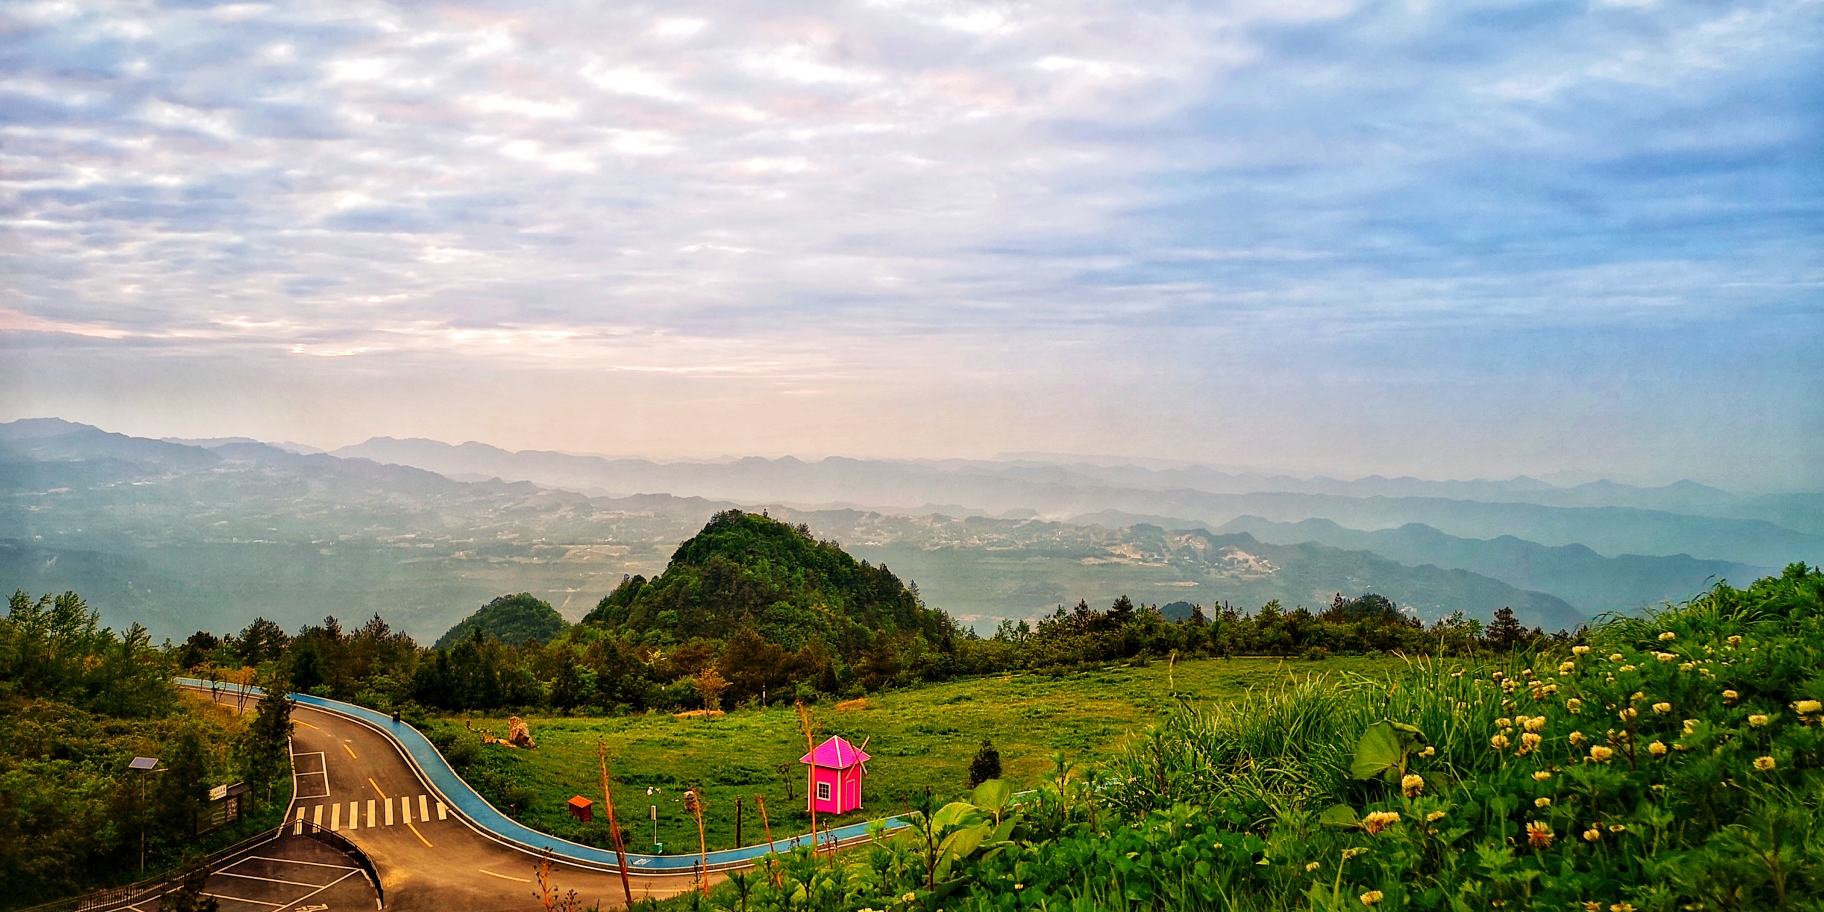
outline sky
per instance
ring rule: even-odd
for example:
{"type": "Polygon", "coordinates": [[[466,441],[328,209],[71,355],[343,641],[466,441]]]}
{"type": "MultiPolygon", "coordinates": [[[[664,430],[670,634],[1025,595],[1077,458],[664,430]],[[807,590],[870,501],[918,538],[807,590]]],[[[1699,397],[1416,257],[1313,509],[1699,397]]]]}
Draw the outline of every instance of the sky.
{"type": "Polygon", "coordinates": [[[1708,482],[1739,490],[1824,490],[1824,3],[1812,2],[1204,3],[380,3],[26,2],[0,6],[0,419],[53,415],[144,436],[247,436],[333,447],[381,435],[620,455],[966,457],[1040,451],[1146,457],[1312,473],[1708,482]]]}

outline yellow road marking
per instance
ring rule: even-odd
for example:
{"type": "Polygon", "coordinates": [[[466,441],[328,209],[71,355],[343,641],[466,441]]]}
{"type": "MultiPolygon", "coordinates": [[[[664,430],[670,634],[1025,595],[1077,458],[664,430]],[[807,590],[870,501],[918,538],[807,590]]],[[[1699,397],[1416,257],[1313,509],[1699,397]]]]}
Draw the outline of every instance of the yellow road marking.
{"type": "Polygon", "coordinates": [[[358,759],[355,753],[348,744],[344,743],[342,746],[352,759],[358,759]]]}
{"type": "Polygon", "coordinates": [[[373,778],[369,777],[370,784],[380,796],[382,800],[390,800],[375,782],[373,778]]]}
{"type": "Polygon", "coordinates": [[[433,848],[432,844],[423,836],[408,819],[405,823],[427,848],[433,848]]]}
{"type": "Polygon", "coordinates": [[[302,725],[311,729],[320,731],[321,729],[309,723],[294,719],[292,720],[295,724],[302,725]]]}
{"type": "Polygon", "coordinates": [[[498,878],[523,883],[529,883],[532,882],[528,879],[519,878],[488,871],[484,869],[476,869],[481,873],[498,878]]]}

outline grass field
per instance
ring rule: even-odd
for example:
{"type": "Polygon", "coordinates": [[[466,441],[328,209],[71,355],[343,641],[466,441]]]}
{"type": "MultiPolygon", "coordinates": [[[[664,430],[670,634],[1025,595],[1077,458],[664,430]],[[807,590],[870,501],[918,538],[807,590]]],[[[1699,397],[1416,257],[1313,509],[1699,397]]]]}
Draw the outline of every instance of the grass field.
{"type": "MultiPolygon", "coordinates": [[[[942,798],[966,791],[968,765],[986,736],[1001,753],[1004,777],[1023,789],[1051,768],[1051,754],[1093,759],[1147,726],[1177,696],[1199,705],[1238,698],[1250,689],[1315,676],[1378,675],[1404,663],[1399,658],[1369,657],[1320,660],[1208,659],[1090,670],[1058,678],[1031,674],[978,678],[870,696],[867,709],[836,711],[830,703],[814,708],[819,740],[836,733],[859,745],[866,741],[871,759],[863,789],[864,809],[835,820],[835,826],[890,815],[902,809],[901,797],[929,786],[942,798]]],[[[658,838],[667,853],[696,853],[697,830],[681,803],[683,789],[699,785],[708,802],[705,822],[710,850],[735,846],[736,797],[745,801],[744,845],[765,840],[753,797],[764,796],[776,837],[808,830],[804,768],[796,761],[807,751],[793,708],[776,706],[765,710],[742,710],[711,720],[655,714],[610,718],[529,717],[535,750],[483,744],[466,777],[489,799],[505,809],[505,793],[518,788],[527,806],[517,817],[532,827],[577,841],[607,846],[607,829],[601,822],[597,742],[606,743],[619,816],[634,840],[629,848],[647,852],[654,834],[649,808],[658,808],[658,838]],[[585,826],[570,819],[564,803],[577,793],[597,801],[598,821],[585,826]]],[[[435,720],[433,728],[487,728],[504,735],[504,716],[456,716],[435,720]]]]}

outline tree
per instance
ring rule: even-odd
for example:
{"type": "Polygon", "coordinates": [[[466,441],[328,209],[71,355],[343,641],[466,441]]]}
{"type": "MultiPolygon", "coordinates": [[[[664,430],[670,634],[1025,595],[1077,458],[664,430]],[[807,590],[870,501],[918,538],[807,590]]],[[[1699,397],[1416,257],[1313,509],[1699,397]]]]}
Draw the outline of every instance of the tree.
{"type": "Polygon", "coordinates": [[[289,638],[277,624],[262,617],[256,617],[241,633],[237,639],[237,652],[244,665],[256,666],[265,661],[277,659],[289,643],[289,638]]]}
{"type": "Polygon", "coordinates": [[[559,661],[558,671],[552,681],[549,700],[553,707],[563,710],[570,710],[581,704],[583,699],[581,678],[575,657],[568,647],[564,647],[559,661]]]}
{"type": "Polygon", "coordinates": [[[722,693],[728,688],[729,683],[712,667],[705,670],[695,677],[697,689],[703,700],[705,711],[714,712],[718,710],[722,693]]]}
{"type": "Polygon", "coordinates": [[[207,804],[209,773],[207,756],[198,729],[191,724],[180,731],[174,751],[166,759],[166,772],[159,777],[156,801],[156,816],[169,836],[180,842],[195,835],[198,821],[207,804]]]}
{"type": "Polygon", "coordinates": [[[219,912],[220,905],[216,897],[204,893],[210,876],[209,868],[198,859],[193,859],[185,863],[180,872],[180,888],[161,898],[160,908],[172,912],[219,912]]]}
{"type": "Polygon", "coordinates": [[[281,675],[273,674],[263,682],[264,694],[252,723],[243,731],[237,751],[245,780],[254,793],[264,792],[269,801],[273,785],[289,771],[289,743],[291,732],[290,708],[291,704],[288,685],[281,675]]]}
{"type": "Polygon", "coordinates": [[[1486,639],[1491,648],[1501,651],[1512,651],[1526,638],[1525,628],[1517,621],[1511,607],[1504,607],[1495,611],[1493,620],[1486,630],[1486,639]]]}
{"type": "Polygon", "coordinates": [[[978,751],[969,766],[969,785],[971,789],[988,780],[1001,778],[1002,772],[1001,759],[999,753],[990,740],[984,738],[978,751]]]}

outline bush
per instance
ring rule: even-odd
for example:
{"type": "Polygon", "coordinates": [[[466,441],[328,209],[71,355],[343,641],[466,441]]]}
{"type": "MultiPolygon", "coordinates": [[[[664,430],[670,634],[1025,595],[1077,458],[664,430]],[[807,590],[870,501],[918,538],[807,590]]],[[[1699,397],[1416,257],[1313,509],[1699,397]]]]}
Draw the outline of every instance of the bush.
{"type": "Polygon", "coordinates": [[[1000,778],[1002,773],[1001,759],[999,753],[990,740],[983,739],[980,748],[969,765],[969,787],[973,789],[986,781],[1000,778]]]}

